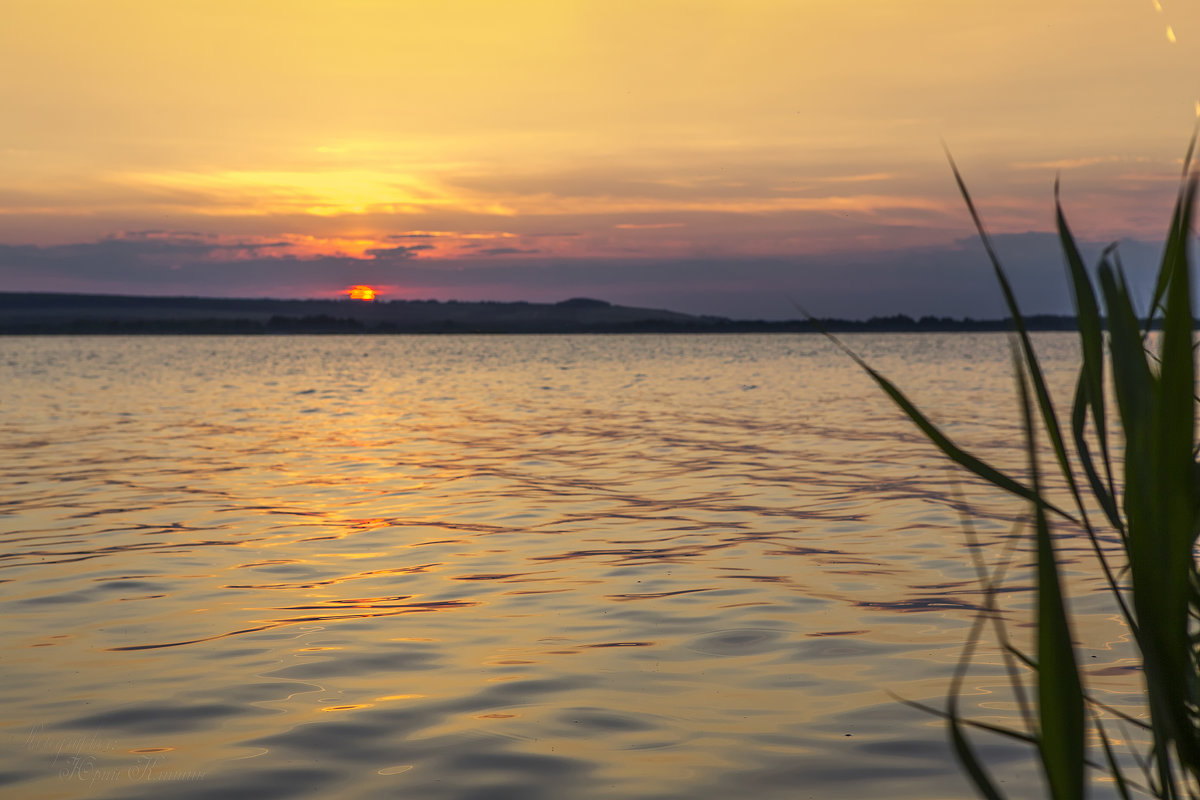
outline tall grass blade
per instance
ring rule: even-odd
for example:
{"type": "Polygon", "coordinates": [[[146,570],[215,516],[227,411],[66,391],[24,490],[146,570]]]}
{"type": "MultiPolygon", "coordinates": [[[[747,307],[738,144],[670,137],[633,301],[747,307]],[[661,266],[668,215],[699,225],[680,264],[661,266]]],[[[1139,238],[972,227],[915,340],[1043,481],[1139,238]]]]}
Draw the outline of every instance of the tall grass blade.
{"type": "Polygon", "coordinates": [[[1135,531],[1131,517],[1130,562],[1136,612],[1143,622],[1154,618],[1154,625],[1142,625],[1141,645],[1152,716],[1163,721],[1163,734],[1171,739],[1180,764],[1195,776],[1200,776],[1200,752],[1194,715],[1195,688],[1194,655],[1188,629],[1197,510],[1193,455],[1195,367],[1193,357],[1193,320],[1186,242],[1197,185],[1195,179],[1189,181],[1177,208],[1177,225],[1171,232],[1167,249],[1173,259],[1162,267],[1168,275],[1161,349],[1161,363],[1149,425],[1145,473],[1130,477],[1129,493],[1142,492],[1147,495],[1137,506],[1143,528],[1135,531]]]}
{"type": "Polygon", "coordinates": [[[997,789],[963,732],[960,719],[957,715],[949,716],[949,725],[951,741],[956,757],[967,773],[969,778],[981,795],[988,800],[1004,800],[1003,796],[997,789]]]}
{"type": "Polygon", "coordinates": [[[1089,486],[1110,524],[1124,537],[1124,524],[1121,518],[1116,498],[1116,493],[1112,486],[1112,474],[1111,463],[1106,452],[1102,456],[1105,468],[1105,477],[1108,482],[1107,486],[1096,468],[1086,436],[1086,424],[1091,406],[1085,373],[1081,370],[1077,381],[1072,407],[1071,424],[1073,440],[1089,486]]]}
{"type": "MultiPolygon", "coordinates": [[[[1145,469],[1145,464],[1129,464],[1130,447],[1139,448],[1146,441],[1144,425],[1151,412],[1154,390],[1154,379],[1144,349],[1137,319],[1124,280],[1119,281],[1110,261],[1106,258],[1100,264],[1098,274],[1104,299],[1109,331],[1109,344],[1113,373],[1113,381],[1125,439],[1127,444],[1125,471],[1126,477],[1133,469],[1145,469]]],[[[1125,503],[1127,513],[1129,498],[1126,492],[1125,503]]]]}
{"type": "Polygon", "coordinates": [[[950,459],[969,471],[1000,488],[1036,503],[1045,503],[1048,509],[1068,520],[1074,520],[1073,516],[1056,506],[1047,502],[1028,487],[1020,483],[957,446],[912,403],[893,383],[871,367],[859,356],[826,330],[825,335],[857,363],[916,425],[928,439],[950,459]]]}
{"type": "MultiPolygon", "coordinates": [[[[1170,232],[1163,256],[1162,265],[1159,271],[1154,291],[1145,322],[1145,330],[1149,331],[1154,318],[1166,294],[1170,273],[1168,265],[1174,263],[1180,256],[1179,248],[1182,247],[1186,252],[1186,234],[1181,241],[1175,238],[1174,232],[1180,230],[1184,213],[1190,214],[1190,209],[1183,201],[1183,192],[1181,192],[1180,202],[1176,204],[1170,225],[1170,232]]],[[[1200,120],[1196,125],[1183,160],[1182,174],[1183,182],[1187,182],[1198,135],[1200,131],[1200,120]]]]}
{"type": "Polygon", "coordinates": [[[1067,453],[1060,425],[1038,360],[1010,283],[988,235],[956,163],[947,148],[946,154],[959,189],[993,269],[994,274],[1000,287],[1020,344],[1022,354],[1037,400],[1037,404],[1062,473],[1067,483],[1084,525],[1090,530],[1085,506],[1072,468],[1067,453]]]}
{"type": "Polygon", "coordinates": [[[1109,738],[1101,721],[1097,718],[1095,722],[1096,728],[1101,740],[1105,754],[1108,772],[1112,779],[1122,800],[1131,800],[1128,782],[1121,767],[1118,763],[1109,738]]]}
{"type": "MultiPolygon", "coordinates": [[[[1043,504],[1034,503],[1037,601],[1036,620],[1039,750],[1053,800],[1079,800],[1085,796],[1084,772],[1085,750],[1084,698],[1053,543],[1043,504]]],[[[1019,390],[1031,479],[1034,491],[1040,494],[1040,479],[1033,412],[1025,372],[1015,346],[1013,356],[1019,390]]]]}
{"type": "Polygon", "coordinates": [[[987,800],[1003,800],[1003,796],[999,791],[963,731],[962,720],[958,707],[962,683],[969,667],[986,621],[987,611],[982,611],[974,620],[956,667],[948,696],[945,717],[948,722],[948,732],[957,759],[980,794],[987,800]]]}
{"type": "Polygon", "coordinates": [[[1056,220],[1060,243],[1066,259],[1081,345],[1082,363],[1081,388],[1086,407],[1090,410],[1108,480],[1107,486],[1101,482],[1090,456],[1081,425],[1073,425],[1075,443],[1091,487],[1111,524],[1118,529],[1124,528],[1115,504],[1105,408],[1103,334],[1098,302],[1092,284],[1061,207],[1059,183],[1056,179],[1054,188],[1056,220]]]}
{"type": "MultiPolygon", "coordinates": [[[[1067,264],[1081,345],[1082,365],[1073,405],[1071,423],[1073,441],[1089,487],[1109,522],[1121,537],[1125,538],[1125,527],[1117,506],[1111,457],[1109,451],[1104,382],[1104,358],[1102,324],[1095,292],[1061,207],[1059,183],[1056,179],[1054,190],[1056,221],[1060,242],[1067,264]],[[1092,458],[1086,436],[1086,418],[1090,411],[1107,482],[1103,482],[1092,458]]],[[[1081,513],[1089,539],[1110,591],[1130,627],[1136,630],[1136,622],[1117,583],[1102,544],[1081,508],[1081,513]]]]}

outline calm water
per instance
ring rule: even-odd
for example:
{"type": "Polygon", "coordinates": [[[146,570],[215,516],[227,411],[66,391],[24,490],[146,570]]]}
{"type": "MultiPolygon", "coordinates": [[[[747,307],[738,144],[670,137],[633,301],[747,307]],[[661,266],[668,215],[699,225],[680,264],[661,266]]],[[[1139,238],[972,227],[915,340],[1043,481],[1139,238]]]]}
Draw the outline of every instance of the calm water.
{"type": "MultiPolygon", "coordinates": [[[[980,537],[1002,541],[1023,508],[968,481],[958,481],[850,361],[817,336],[445,337],[8,338],[0,340],[0,486],[1,706],[0,777],[9,796],[28,798],[718,798],[956,798],[970,795],[952,762],[941,723],[888,695],[939,703],[978,598],[956,505],[970,504],[980,537]]],[[[926,406],[948,431],[1005,464],[1021,465],[1004,335],[929,334],[845,337],[926,406]]],[[[1125,690],[1120,630],[1088,592],[1096,584],[1081,565],[1079,611],[1091,615],[1100,645],[1084,651],[1098,681],[1112,679],[1111,703],[1125,690]]],[[[1019,747],[994,739],[984,747],[1018,797],[1038,781],[1019,747]]],[[[1011,718],[999,670],[985,667],[966,689],[977,713],[1011,718]]],[[[1077,357],[1069,335],[1038,338],[1054,383],[1067,386],[1077,357]]]]}

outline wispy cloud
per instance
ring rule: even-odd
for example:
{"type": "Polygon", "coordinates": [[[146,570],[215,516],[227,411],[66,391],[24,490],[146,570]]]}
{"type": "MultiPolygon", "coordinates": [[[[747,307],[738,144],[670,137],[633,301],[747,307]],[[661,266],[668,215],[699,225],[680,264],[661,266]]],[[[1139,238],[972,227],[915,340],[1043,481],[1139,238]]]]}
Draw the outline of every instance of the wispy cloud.
{"type": "Polygon", "coordinates": [[[159,254],[167,254],[176,259],[186,257],[195,260],[220,261],[241,261],[268,258],[307,260],[330,257],[360,259],[403,256],[412,257],[421,251],[434,249],[430,244],[395,246],[374,238],[350,237],[321,237],[297,234],[283,234],[270,237],[226,235],[197,232],[159,229],[155,230],[123,231],[104,238],[101,243],[125,244],[142,259],[152,259],[159,254]]]}
{"type": "Polygon", "coordinates": [[[891,172],[875,172],[871,173],[841,175],[823,176],[810,179],[815,182],[826,183],[853,183],[895,180],[902,177],[901,173],[891,172]]]}
{"type": "Polygon", "coordinates": [[[492,248],[483,248],[476,251],[478,254],[486,256],[499,256],[522,255],[535,254],[541,252],[537,249],[527,249],[508,247],[496,247],[492,248]]]}
{"type": "Polygon", "coordinates": [[[1139,157],[1128,157],[1112,155],[1099,156],[1028,162],[1015,162],[1011,166],[1016,169],[1028,170],[1037,169],[1045,169],[1066,170],[1079,169],[1102,164],[1123,163],[1143,163],[1148,162],[1149,158],[1139,157]]]}
{"type": "Polygon", "coordinates": [[[890,209],[920,209],[940,212],[948,210],[950,204],[937,198],[919,195],[848,194],[813,197],[750,197],[733,199],[681,198],[668,200],[632,197],[592,198],[573,198],[569,200],[546,195],[511,198],[508,202],[517,214],[531,214],[551,216],[577,214],[587,215],[606,214],[691,212],[711,212],[729,214],[757,214],[794,211],[873,213],[890,209]]]}
{"type": "Polygon", "coordinates": [[[168,171],[119,173],[109,177],[113,183],[152,196],[160,206],[181,206],[196,214],[267,216],[294,214],[321,216],[358,215],[376,213],[416,215],[442,209],[501,216],[511,215],[513,211],[494,200],[447,187],[430,177],[360,169],[289,171],[222,170],[207,172],[168,171]]]}

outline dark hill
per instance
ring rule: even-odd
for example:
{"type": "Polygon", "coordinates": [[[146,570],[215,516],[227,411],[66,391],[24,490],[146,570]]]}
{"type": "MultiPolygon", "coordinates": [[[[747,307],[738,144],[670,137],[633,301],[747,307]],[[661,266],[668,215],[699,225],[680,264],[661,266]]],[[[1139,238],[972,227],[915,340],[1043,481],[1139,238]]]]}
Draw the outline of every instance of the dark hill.
{"type": "Polygon", "coordinates": [[[0,293],[0,333],[253,333],[404,332],[574,332],[636,330],[659,327],[705,325],[705,318],[663,310],[627,307],[587,298],[575,298],[555,304],[518,302],[396,301],[243,299],[32,293],[0,293]]]}
{"type": "MultiPolygon", "coordinates": [[[[0,292],[0,334],[297,334],[356,333],[490,333],[811,332],[817,328],[806,320],[775,321],[739,320],[617,305],[590,298],[573,298],[556,303],[503,302],[310,300],[248,299],[0,292]]],[[[821,319],[820,328],[833,332],[1010,331],[1009,320],[981,320],[895,315],[864,320],[821,319]]],[[[1036,315],[1025,320],[1031,330],[1074,330],[1073,317],[1036,315]]]]}

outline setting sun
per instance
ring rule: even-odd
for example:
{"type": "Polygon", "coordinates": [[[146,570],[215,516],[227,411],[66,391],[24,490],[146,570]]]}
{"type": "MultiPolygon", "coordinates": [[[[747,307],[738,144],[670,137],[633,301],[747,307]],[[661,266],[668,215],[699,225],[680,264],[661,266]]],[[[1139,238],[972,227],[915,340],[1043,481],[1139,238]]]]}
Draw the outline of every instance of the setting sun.
{"type": "Polygon", "coordinates": [[[356,300],[371,301],[376,300],[377,292],[373,287],[365,285],[356,285],[343,290],[342,293],[347,295],[352,299],[356,300]]]}

